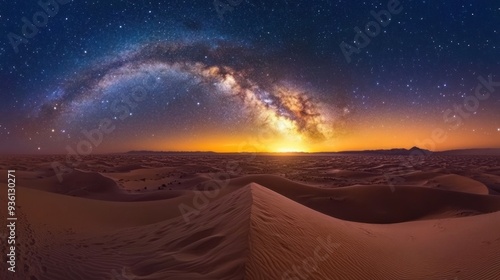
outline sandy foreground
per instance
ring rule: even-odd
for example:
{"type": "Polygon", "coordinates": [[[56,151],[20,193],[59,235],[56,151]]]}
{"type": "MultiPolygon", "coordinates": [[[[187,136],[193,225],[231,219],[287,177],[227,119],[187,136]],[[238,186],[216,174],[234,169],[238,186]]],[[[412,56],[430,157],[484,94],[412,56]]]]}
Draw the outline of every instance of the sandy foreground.
{"type": "Polygon", "coordinates": [[[3,157],[0,161],[0,169],[4,180],[0,181],[0,212],[3,223],[7,224],[7,170],[16,170],[16,273],[7,271],[7,230],[0,231],[2,260],[0,279],[58,280],[79,279],[85,280],[100,279],[128,280],[137,279],[392,279],[452,280],[500,279],[500,157],[448,156],[431,156],[411,165],[401,156],[284,156],[213,155],[104,155],[85,158],[73,172],[55,173],[53,162],[65,163],[65,156],[39,156],[3,157]]]}

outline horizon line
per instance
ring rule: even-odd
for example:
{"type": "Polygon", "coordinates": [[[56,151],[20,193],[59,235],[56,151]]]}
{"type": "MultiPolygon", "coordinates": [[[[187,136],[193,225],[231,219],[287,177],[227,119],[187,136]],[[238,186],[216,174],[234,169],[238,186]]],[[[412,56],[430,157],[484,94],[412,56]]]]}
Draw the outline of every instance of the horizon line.
{"type": "MultiPolygon", "coordinates": [[[[121,152],[108,152],[92,153],[88,155],[76,155],[76,156],[105,155],[122,155],[131,154],[129,155],[144,153],[144,154],[151,153],[167,153],[178,154],[182,153],[191,154],[200,154],[204,153],[217,154],[274,154],[278,155],[295,154],[331,154],[354,153],[384,152],[409,151],[416,149],[433,153],[438,153],[458,151],[481,151],[496,150],[500,152],[500,148],[463,148],[444,150],[429,150],[416,147],[409,148],[411,149],[403,148],[375,149],[361,150],[324,151],[317,151],[313,152],[301,151],[279,152],[266,151],[252,152],[248,151],[236,152],[199,151],[187,151],[163,150],[159,151],[155,150],[133,150],[121,152]]],[[[2,155],[11,155],[9,156],[22,155],[30,156],[37,155],[50,155],[54,156],[61,155],[69,155],[66,153],[0,153],[2,155]]]]}

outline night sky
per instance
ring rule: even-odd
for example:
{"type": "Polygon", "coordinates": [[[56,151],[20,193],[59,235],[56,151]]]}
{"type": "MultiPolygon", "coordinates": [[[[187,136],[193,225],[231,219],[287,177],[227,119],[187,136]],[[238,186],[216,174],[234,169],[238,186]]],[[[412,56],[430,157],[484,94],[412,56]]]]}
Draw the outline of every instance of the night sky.
{"type": "Polygon", "coordinates": [[[0,47],[0,153],[58,154],[76,150],[79,154],[152,150],[241,152],[246,151],[331,151],[419,146],[434,150],[469,148],[500,147],[500,1],[479,1],[326,1],[252,1],[223,0],[211,1],[107,1],[60,0],[57,6],[49,5],[46,12],[33,0],[4,2],[0,7],[0,28],[2,35],[0,47]]]}

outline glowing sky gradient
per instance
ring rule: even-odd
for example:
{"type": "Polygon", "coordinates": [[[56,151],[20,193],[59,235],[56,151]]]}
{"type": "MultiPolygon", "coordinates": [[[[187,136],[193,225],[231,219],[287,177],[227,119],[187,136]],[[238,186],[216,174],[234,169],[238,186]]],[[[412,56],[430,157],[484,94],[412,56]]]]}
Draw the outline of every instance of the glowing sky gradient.
{"type": "MultiPolygon", "coordinates": [[[[355,35],[354,29],[374,19],[369,12],[385,9],[388,3],[351,3],[347,1],[308,1],[265,3],[243,2],[220,18],[210,1],[153,1],[142,3],[115,1],[74,2],[63,5],[43,30],[15,53],[6,39],[0,50],[1,113],[0,125],[1,153],[64,153],[85,141],[92,142],[92,153],[122,152],[133,150],[209,151],[226,152],[278,152],[301,151],[308,152],[420,147],[435,150],[467,148],[500,148],[500,119],[499,6],[493,3],[401,3],[403,9],[377,37],[348,63],[339,45],[344,41],[351,44],[355,35]],[[101,126],[102,138],[94,132],[101,126]]],[[[10,3],[0,10],[1,31],[19,33],[22,16],[32,14],[41,8],[32,3],[10,3]]]]}

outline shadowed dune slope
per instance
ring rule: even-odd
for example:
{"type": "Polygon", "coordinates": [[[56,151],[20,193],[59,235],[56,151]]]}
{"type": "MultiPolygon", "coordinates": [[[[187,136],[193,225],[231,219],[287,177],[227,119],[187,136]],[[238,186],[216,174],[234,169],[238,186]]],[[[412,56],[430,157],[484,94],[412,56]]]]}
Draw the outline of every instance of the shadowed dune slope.
{"type": "Polygon", "coordinates": [[[422,219],[456,217],[488,213],[500,211],[500,197],[460,192],[448,190],[435,189],[413,186],[393,186],[385,185],[355,186],[331,189],[319,188],[296,182],[277,176],[269,175],[250,175],[231,180],[229,186],[238,187],[254,182],[264,186],[293,200],[310,208],[334,217],[346,220],[368,223],[396,223],[422,219]]]}
{"type": "Polygon", "coordinates": [[[113,201],[144,201],[169,199],[181,196],[188,192],[182,190],[166,191],[162,191],[139,193],[128,193],[121,189],[118,183],[114,180],[97,172],[88,172],[74,169],[71,173],[60,174],[62,181],[55,175],[40,179],[20,178],[18,186],[22,186],[39,190],[55,193],[98,200],[113,201]]]}

